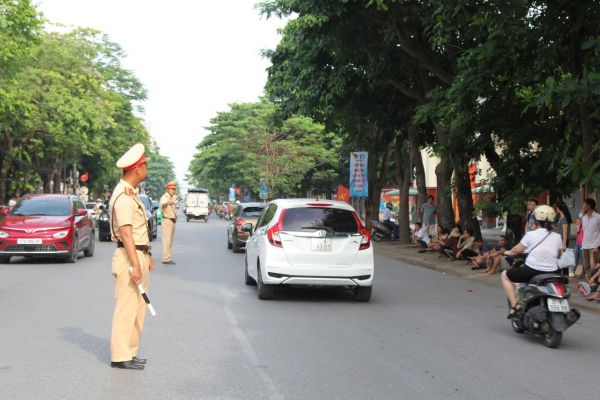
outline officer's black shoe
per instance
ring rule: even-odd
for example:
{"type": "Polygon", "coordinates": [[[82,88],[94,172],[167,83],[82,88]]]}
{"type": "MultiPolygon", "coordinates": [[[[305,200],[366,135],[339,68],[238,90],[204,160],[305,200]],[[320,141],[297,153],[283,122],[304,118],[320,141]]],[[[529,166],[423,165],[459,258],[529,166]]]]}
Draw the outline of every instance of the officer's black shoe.
{"type": "Polygon", "coordinates": [[[173,261],[163,261],[162,264],[176,265],[177,264],[173,261]]]}
{"type": "Polygon", "coordinates": [[[116,362],[111,362],[111,367],[113,368],[128,369],[139,370],[143,370],[145,366],[142,364],[135,363],[132,359],[132,361],[116,362]]]}
{"type": "Polygon", "coordinates": [[[137,358],[139,357],[133,357],[132,360],[134,363],[141,364],[146,364],[147,360],[148,359],[137,358]]]}

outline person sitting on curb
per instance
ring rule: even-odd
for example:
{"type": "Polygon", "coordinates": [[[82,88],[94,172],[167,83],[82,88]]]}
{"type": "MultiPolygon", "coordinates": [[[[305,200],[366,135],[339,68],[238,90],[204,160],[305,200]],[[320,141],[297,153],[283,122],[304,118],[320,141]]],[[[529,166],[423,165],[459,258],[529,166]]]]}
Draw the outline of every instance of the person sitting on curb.
{"type": "Polygon", "coordinates": [[[485,269],[487,266],[487,260],[492,249],[488,243],[484,242],[480,236],[475,239],[475,245],[479,254],[476,256],[468,258],[470,259],[468,260],[475,264],[471,269],[474,270],[485,269]]]}
{"type": "MultiPolygon", "coordinates": [[[[600,291],[598,291],[600,280],[600,263],[596,263],[595,268],[591,272],[591,277],[588,282],[589,285],[592,292],[596,292],[591,296],[585,299],[589,301],[594,300],[600,301],[600,291]]],[[[599,250],[595,249],[592,254],[595,262],[596,260],[596,255],[599,250]]]]}
{"type": "Polygon", "coordinates": [[[470,263],[469,257],[475,257],[478,255],[477,248],[475,244],[475,239],[473,236],[473,229],[467,228],[462,235],[459,240],[458,247],[459,251],[455,255],[455,259],[464,258],[462,259],[469,260],[468,263],[469,265],[470,263]]]}
{"type": "Polygon", "coordinates": [[[435,237],[431,238],[431,243],[428,244],[428,248],[432,249],[432,250],[440,252],[443,244],[447,237],[449,233],[444,236],[444,232],[443,234],[444,229],[442,225],[437,225],[437,232],[435,237]]]}
{"type": "Polygon", "coordinates": [[[458,254],[458,239],[461,235],[458,228],[454,228],[450,234],[447,240],[444,242],[443,249],[444,252],[447,257],[446,261],[454,261],[454,254],[458,254]]]}
{"type": "Polygon", "coordinates": [[[499,246],[490,252],[490,256],[487,262],[487,266],[486,270],[481,272],[489,275],[493,275],[497,271],[500,273],[505,270],[511,269],[514,262],[513,258],[503,256],[504,252],[509,251],[510,247],[508,244],[506,236],[502,235],[499,239],[499,246]]]}
{"type": "Polygon", "coordinates": [[[428,233],[422,228],[422,224],[418,221],[415,225],[415,229],[413,233],[413,242],[417,245],[419,253],[424,253],[427,247],[430,240],[428,233]]]}

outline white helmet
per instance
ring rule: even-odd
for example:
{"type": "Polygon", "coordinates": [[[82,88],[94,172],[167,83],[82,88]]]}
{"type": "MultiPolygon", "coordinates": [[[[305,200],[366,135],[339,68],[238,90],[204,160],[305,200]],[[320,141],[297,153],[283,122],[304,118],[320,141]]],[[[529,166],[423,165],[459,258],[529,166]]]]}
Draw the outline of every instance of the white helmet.
{"type": "Polygon", "coordinates": [[[237,202],[236,200],[236,204],[239,205],[240,203],[239,199],[237,202]]]}
{"type": "Polygon", "coordinates": [[[545,222],[548,221],[552,222],[555,220],[556,214],[554,210],[551,206],[547,205],[540,205],[535,208],[534,212],[535,218],[537,221],[541,221],[545,222]]]}

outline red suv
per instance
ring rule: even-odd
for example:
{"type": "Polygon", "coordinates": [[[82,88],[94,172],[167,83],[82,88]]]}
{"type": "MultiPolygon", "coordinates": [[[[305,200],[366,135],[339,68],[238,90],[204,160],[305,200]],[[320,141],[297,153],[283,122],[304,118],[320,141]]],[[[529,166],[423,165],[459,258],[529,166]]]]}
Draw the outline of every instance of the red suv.
{"type": "Polygon", "coordinates": [[[73,263],[77,261],[79,252],[83,251],[86,257],[93,257],[95,242],[95,233],[93,223],[83,202],[77,197],[69,195],[42,194],[44,195],[28,195],[22,198],[0,225],[0,263],[9,263],[12,256],[43,257],[63,257],[66,262],[73,263]]]}

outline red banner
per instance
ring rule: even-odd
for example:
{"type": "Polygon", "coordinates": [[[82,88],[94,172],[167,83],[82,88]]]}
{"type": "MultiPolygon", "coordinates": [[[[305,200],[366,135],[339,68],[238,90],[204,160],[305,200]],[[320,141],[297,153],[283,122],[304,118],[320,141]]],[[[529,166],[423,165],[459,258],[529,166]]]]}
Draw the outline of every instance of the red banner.
{"type": "Polygon", "coordinates": [[[235,192],[237,196],[240,196],[241,194],[241,189],[239,188],[235,188],[235,192]]]}
{"type": "Polygon", "coordinates": [[[343,186],[344,185],[339,185],[337,195],[337,200],[339,201],[343,201],[349,203],[350,199],[350,193],[349,189],[343,186]]]}
{"type": "Polygon", "coordinates": [[[85,174],[80,177],[80,179],[82,182],[86,182],[87,181],[89,177],[88,172],[85,173],[85,174]]]}

